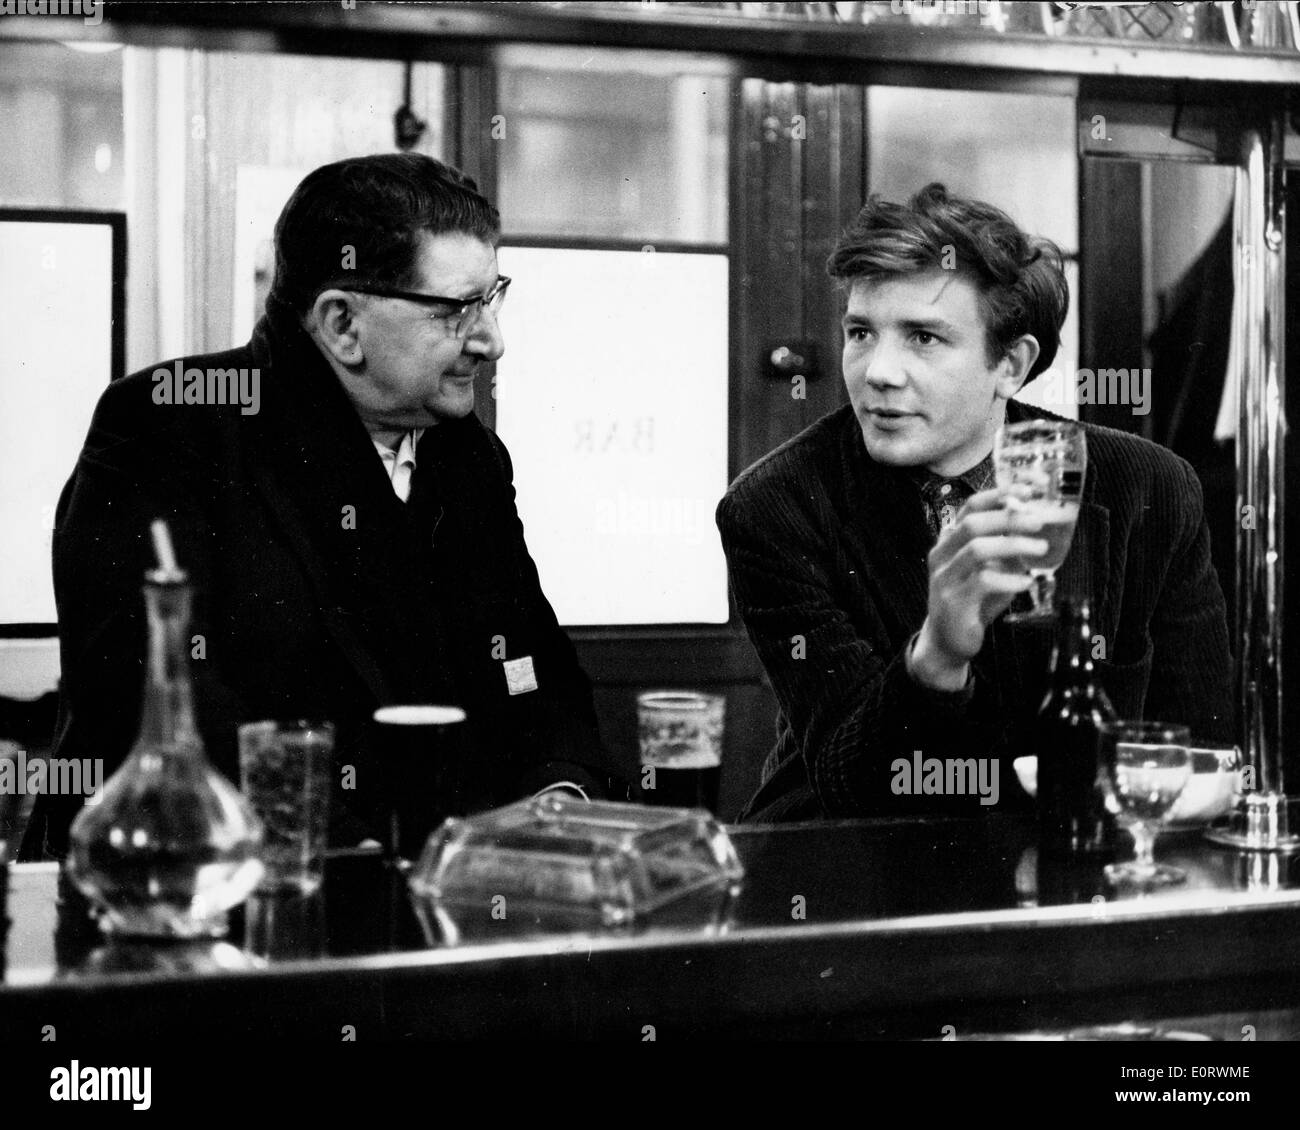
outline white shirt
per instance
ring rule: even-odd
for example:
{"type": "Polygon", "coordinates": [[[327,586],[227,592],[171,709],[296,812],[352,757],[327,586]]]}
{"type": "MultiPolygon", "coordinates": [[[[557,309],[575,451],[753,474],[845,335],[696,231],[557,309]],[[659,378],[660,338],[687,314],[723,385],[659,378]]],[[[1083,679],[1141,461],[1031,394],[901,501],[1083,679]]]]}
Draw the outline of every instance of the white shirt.
{"type": "Polygon", "coordinates": [[[404,503],[409,498],[411,477],[416,465],[416,448],[425,429],[417,428],[404,434],[396,450],[379,441],[371,439],[382,460],[396,494],[404,503]]]}

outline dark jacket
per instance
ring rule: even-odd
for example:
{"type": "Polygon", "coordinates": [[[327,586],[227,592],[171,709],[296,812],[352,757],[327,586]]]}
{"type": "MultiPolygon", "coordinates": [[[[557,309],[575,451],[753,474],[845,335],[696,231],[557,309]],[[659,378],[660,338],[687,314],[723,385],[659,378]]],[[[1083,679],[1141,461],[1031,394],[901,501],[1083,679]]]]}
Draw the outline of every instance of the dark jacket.
{"type": "MultiPolygon", "coordinates": [[[[772,820],[946,811],[976,812],[1028,806],[1010,763],[1033,749],[1032,722],[1045,692],[1052,637],[1050,625],[994,623],[973,666],[966,690],[947,694],[916,685],[904,667],[904,648],[926,617],[928,594],[927,554],[932,545],[917,486],[904,471],[871,460],[851,406],[823,418],[745,471],[734,482],[716,510],[735,600],[780,704],[776,746],[763,768],[763,784],[742,818],[772,820]],[[924,797],[893,794],[891,763],[920,749],[925,757],[1000,758],[998,808],[980,807],[978,797],[924,797]]],[[[1199,483],[1187,462],[1156,445],[1115,430],[1087,427],[1088,464],[1079,524],[1058,580],[1058,592],[1092,597],[1097,670],[1119,716],[1186,722],[1201,739],[1232,742],[1231,667],[1223,597],[1211,565],[1199,483]]],[[[1008,421],[1049,415],[1011,402],[1008,421]]]]}
{"type": "MultiPolygon", "coordinates": [[[[204,657],[192,660],[197,716],[211,761],[237,782],[236,725],[261,718],[326,717],[337,724],[337,762],[356,766],[355,789],[335,791],[335,808],[374,832],[381,817],[367,723],[376,706],[397,703],[452,703],[466,709],[470,765],[454,798],[429,799],[443,810],[469,811],[508,802],[555,780],[570,779],[623,800],[636,766],[617,767],[599,741],[589,684],[541,589],[515,507],[510,459],[502,442],[474,417],[443,421],[423,432],[408,502],[400,501],[361,421],[314,342],[294,322],[263,319],[248,347],[183,361],[183,367],[260,370],[260,411],[244,416],[238,407],[154,404],[152,368],[118,380],[101,396],[82,455],[58,505],[53,551],[62,663],[60,710],[54,756],[106,758],[106,774],[122,761],[138,730],[145,637],[141,581],[152,560],[150,519],[168,520],[179,560],[196,586],[192,635],[202,636],[204,657]],[[532,656],[538,689],[509,695],[503,660],[532,656]]],[[[72,808],[53,812],[48,849],[60,853],[72,808]]]]}

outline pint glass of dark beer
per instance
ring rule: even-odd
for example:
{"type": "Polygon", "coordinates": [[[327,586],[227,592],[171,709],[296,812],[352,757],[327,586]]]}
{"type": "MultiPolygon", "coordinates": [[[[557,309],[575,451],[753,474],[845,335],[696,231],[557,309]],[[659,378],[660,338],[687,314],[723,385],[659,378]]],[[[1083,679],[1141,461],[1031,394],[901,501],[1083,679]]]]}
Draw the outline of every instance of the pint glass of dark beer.
{"type": "Polygon", "coordinates": [[[642,789],[646,802],[657,806],[705,808],[712,812],[717,809],[725,709],[724,696],[686,690],[660,690],[640,693],[637,698],[642,789]]]}
{"type": "Polygon", "coordinates": [[[416,704],[381,707],[373,715],[376,744],[381,760],[385,799],[390,822],[387,852],[390,861],[401,867],[418,857],[430,832],[448,815],[459,814],[457,795],[464,764],[464,711],[457,706],[416,704]]]}

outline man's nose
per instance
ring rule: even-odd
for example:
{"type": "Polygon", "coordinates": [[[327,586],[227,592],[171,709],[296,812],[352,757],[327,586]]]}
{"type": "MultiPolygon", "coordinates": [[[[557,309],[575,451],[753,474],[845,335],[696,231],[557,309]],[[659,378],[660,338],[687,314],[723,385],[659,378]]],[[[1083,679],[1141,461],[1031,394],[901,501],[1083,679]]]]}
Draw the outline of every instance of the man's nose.
{"type": "Polygon", "coordinates": [[[496,315],[490,308],[483,306],[465,341],[465,350],[494,363],[504,354],[504,341],[496,315]]]}
{"type": "Polygon", "coordinates": [[[880,341],[875,344],[867,355],[863,369],[863,379],[872,387],[899,387],[905,383],[904,363],[899,351],[895,349],[886,341],[880,341]]]}

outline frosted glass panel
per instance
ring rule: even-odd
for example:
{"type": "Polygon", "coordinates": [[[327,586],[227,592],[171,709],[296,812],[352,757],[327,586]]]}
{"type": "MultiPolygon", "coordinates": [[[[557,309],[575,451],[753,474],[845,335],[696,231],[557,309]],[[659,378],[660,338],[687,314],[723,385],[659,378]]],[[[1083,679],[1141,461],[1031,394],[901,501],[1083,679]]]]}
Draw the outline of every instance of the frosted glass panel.
{"type": "Polygon", "coordinates": [[[76,462],[98,399],[109,382],[111,357],[112,231],[105,225],[38,222],[0,222],[0,530],[0,623],[53,623],[56,618],[51,569],[51,545],[54,511],[61,491],[76,462]]]}
{"type": "Polygon", "coordinates": [[[1025,230],[1054,240],[1067,255],[1078,251],[1078,170],[1075,104],[1073,97],[895,87],[872,87],[868,89],[869,191],[903,201],[932,180],[944,183],[951,192],[982,199],[1003,209],[1025,230]]]}
{"type": "Polygon", "coordinates": [[[727,259],[720,255],[502,247],[499,269],[515,281],[501,318],[507,352],[497,368],[497,430],[513,455],[519,512],[547,594],[563,625],[726,623],[728,614],[725,562],[712,516],[727,485],[727,259]]]}
{"type": "Polygon", "coordinates": [[[629,64],[629,51],[582,49],[578,52],[529,44],[502,67],[493,136],[502,146],[499,202],[506,231],[517,235],[723,243],[726,238],[727,131],[731,84],[719,76],[641,73],[629,64]]]}

